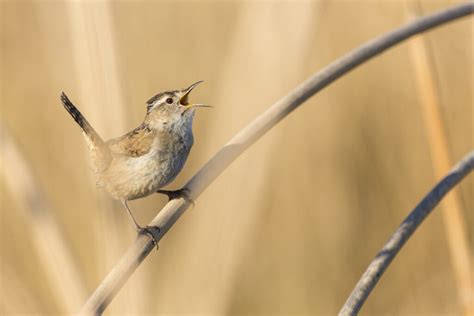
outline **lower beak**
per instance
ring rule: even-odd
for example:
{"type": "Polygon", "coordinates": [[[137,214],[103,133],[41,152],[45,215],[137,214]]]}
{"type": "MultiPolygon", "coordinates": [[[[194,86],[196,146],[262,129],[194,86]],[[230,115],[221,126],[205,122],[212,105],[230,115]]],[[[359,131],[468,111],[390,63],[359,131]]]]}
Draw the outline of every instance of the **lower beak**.
{"type": "Polygon", "coordinates": [[[187,112],[189,110],[193,108],[201,107],[202,108],[212,108],[212,106],[203,104],[190,104],[192,105],[187,105],[185,109],[182,113],[183,114],[187,112]]]}
{"type": "Polygon", "coordinates": [[[190,107],[188,108],[203,107],[209,108],[213,107],[211,105],[201,104],[193,104],[188,106],[190,107]]]}

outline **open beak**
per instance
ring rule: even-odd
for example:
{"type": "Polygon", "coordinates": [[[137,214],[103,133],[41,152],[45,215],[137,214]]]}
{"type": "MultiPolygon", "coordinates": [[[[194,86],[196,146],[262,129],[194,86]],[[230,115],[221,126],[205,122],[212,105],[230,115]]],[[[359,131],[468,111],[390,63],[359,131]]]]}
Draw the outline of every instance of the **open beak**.
{"type": "Polygon", "coordinates": [[[187,88],[183,90],[184,93],[180,100],[180,105],[186,108],[185,109],[183,112],[184,115],[184,113],[192,108],[201,107],[211,107],[213,106],[202,104],[190,104],[189,101],[189,95],[192,90],[198,85],[204,81],[199,81],[194,83],[187,88]]]}

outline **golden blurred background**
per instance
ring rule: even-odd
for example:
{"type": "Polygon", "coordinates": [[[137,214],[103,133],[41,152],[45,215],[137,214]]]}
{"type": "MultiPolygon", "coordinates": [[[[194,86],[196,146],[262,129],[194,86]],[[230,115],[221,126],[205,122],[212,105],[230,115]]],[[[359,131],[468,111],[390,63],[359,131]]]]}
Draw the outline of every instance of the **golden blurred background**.
{"type": "MultiPolygon", "coordinates": [[[[316,71],[362,43],[407,22],[417,14],[426,14],[453,5],[453,1],[196,1],[0,1],[0,83],[2,139],[1,166],[0,315],[55,315],[76,312],[136,237],[121,206],[96,188],[89,166],[87,149],[79,129],[58,100],[64,90],[105,140],[123,134],[139,124],[145,113],[145,101],[159,91],[184,87],[200,79],[206,82],[192,93],[191,100],[215,106],[198,111],[194,126],[195,144],[183,172],[169,188],[176,189],[186,182],[226,141],[279,98],[316,71]]],[[[364,270],[391,233],[441,176],[447,163],[452,164],[473,148],[473,18],[468,16],[399,45],[353,71],[304,104],[244,153],[210,186],[161,242],[159,252],[153,251],[112,302],[105,315],[335,315],[364,270]],[[436,125],[436,109],[441,116],[441,125],[436,125]]],[[[472,272],[474,215],[473,176],[461,182],[453,202],[435,210],[398,255],[361,311],[365,315],[464,315],[467,309],[460,287],[471,282],[465,269],[472,272]],[[468,241],[466,250],[449,244],[449,230],[461,233],[468,241]],[[467,254],[463,272],[452,257],[467,254]],[[460,215],[461,222],[450,222],[452,211],[460,215]]],[[[166,197],[157,195],[129,203],[142,224],[148,223],[166,202],[166,197]]]]}

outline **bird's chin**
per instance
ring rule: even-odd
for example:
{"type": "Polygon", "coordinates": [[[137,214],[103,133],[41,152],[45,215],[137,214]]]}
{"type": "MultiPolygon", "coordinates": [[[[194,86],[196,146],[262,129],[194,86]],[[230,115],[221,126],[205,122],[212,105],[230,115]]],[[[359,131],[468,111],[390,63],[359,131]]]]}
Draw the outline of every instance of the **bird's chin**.
{"type": "Polygon", "coordinates": [[[182,112],[182,116],[185,117],[193,117],[195,113],[196,108],[188,108],[186,109],[182,112]]]}

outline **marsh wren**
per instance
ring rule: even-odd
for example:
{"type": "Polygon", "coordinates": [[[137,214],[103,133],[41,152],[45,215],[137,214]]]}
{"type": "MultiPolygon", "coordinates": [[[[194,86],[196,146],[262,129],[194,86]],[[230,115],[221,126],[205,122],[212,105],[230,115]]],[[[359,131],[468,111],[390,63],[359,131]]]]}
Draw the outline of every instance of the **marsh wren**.
{"type": "Polygon", "coordinates": [[[61,95],[61,100],[65,108],[81,128],[89,149],[92,162],[92,167],[97,179],[97,187],[102,187],[116,199],[121,201],[134,225],[139,233],[147,233],[156,241],[153,232],[160,231],[158,227],[143,227],[139,225],[128,206],[127,201],[144,197],[156,192],[168,195],[169,199],[181,197],[187,198],[187,188],[175,191],[159,190],[174,180],[183,167],[193,144],[192,124],[196,107],[210,107],[203,104],[190,104],[189,99],[189,93],[203,81],[199,81],[185,89],[163,92],[156,95],[147,101],[147,111],[143,122],[139,126],[123,136],[104,142],[90,124],[68,98],[64,92],[61,95]]]}

